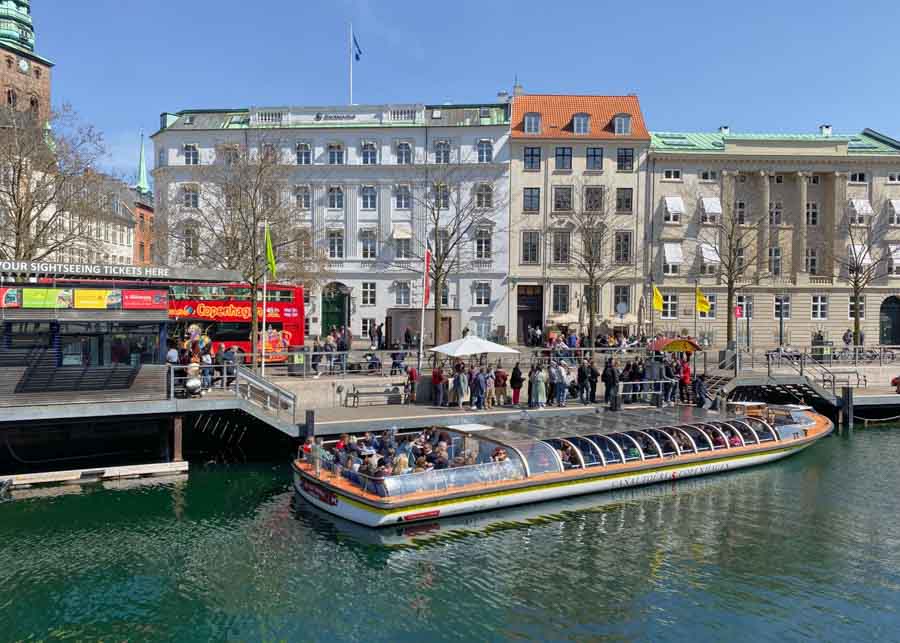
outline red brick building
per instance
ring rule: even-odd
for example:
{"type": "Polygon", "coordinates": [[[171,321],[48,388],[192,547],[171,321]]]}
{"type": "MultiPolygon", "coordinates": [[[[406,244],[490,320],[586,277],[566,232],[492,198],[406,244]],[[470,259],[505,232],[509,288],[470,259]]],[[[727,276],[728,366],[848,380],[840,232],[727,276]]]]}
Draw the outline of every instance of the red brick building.
{"type": "Polygon", "coordinates": [[[46,120],[50,115],[51,95],[51,78],[52,62],[36,54],[34,50],[35,40],[30,7],[30,0],[7,0],[0,14],[0,74],[0,98],[5,104],[24,111],[31,111],[42,120],[46,120]]]}

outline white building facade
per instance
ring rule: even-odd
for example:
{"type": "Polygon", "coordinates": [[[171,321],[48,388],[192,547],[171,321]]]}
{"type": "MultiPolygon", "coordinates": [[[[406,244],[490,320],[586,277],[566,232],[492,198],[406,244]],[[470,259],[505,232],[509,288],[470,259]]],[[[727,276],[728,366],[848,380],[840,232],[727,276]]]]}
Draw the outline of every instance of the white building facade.
{"type": "MultiPolygon", "coordinates": [[[[465,328],[482,336],[504,339],[507,331],[506,275],[508,271],[509,107],[506,103],[428,106],[422,104],[263,108],[242,110],[190,111],[161,115],[161,129],[153,136],[156,164],[154,171],[157,217],[161,225],[178,220],[186,205],[180,197],[185,187],[202,181],[198,166],[224,162],[220,151],[234,145],[242,145],[261,132],[280,148],[279,157],[301,210],[298,225],[308,227],[316,246],[327,256],[328,270],[319,286],[306,292],[307,336],[321,335],[333,327],[348,326],[356,338],[366,338],[371,327],[383,324],[387,341],[402,341],[407,327],[417,333],[423,296],[422,261],[426,240],[436,237],[427,212],[429,180],[448,171],[461,178],[460,190],[474,192],[490,185],[490,198],[481,201],[477,221],[467,232],[471,261],[461,262],[437,297],[442,297],[441,334],[457,339],[465,328]]],[[[425,342],[434,341],[433,300],[426,314],[425,342]]],[[[170,264],[190,263],[180,247],[172,247],[169,258],[170,264]]]]}

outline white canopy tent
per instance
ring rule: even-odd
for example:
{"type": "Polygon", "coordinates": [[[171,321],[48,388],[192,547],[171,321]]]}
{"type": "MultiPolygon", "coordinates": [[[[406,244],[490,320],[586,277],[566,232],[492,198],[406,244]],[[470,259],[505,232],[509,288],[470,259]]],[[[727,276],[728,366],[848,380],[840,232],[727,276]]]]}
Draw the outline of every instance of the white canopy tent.
{"type": "Polygon", "coordinates": [[[512,348],[491,342],[470,334],[466,337],[429,349],[430,351],[452,357],[461,357],[488,353],[499,354],[517,354],[520,352],[512,348]]]}

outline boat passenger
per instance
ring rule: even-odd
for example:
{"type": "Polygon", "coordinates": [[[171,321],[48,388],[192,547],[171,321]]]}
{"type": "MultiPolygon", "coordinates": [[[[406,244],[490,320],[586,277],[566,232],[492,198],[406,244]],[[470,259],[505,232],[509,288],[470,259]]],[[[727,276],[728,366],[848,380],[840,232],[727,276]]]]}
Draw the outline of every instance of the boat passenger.
{"type": "Polygon", "coordinates": [[[345,451],[349,442],[349,436],[346,432],[340,435],[338,442],[335,444],[334,448],[336,452],[341,452],[345,451]]]}
{"type": "Polygon", "coordinates": [[[715,432],[712,437],[712,440],[714,447],[725,447],[726,445],[725,441],[719,432],[715,432]]]}
{"type": "Polygon", "coordinates": [[[742,446],[742,442],[740,437],[735,433],[731,433],[729,437],[729,442],[730,446],[734,447],[738,447],[742,446]]]}
{"type": "Polygon", "coordinates": [[[416,459],[414,470],[414,473],[418,473],[426,471],[428,464],[424,457],[425,456],[421,456],[416,459]]]}
{"type": "Polygon", "coordinates": [[[408,458],[405,453],[400,453],[395,459],[393,463],[393,469],[392,471],[393,475],[401,475],[407,473],[409,469],[408,458]]]}
{"type": "Polygon", "coordinates": [[[314,440],[312,436],[307,437],[300,449],[299,458],[303,460],[307,460],[310,458],[312,450],[314,444],[314,440]]]}
{"type": "Polygon", "coordinates": [[[632,446],[627,447],[625,451],[627,458],[641,458],[640,453],[635,445],[630,445],[632,446]]]}
{"type": "Polygon", "coordinates": [[[508,457],[506,451],[501,447],[496,447],[491,457],[491,461],[496,462],[501,462],[505,461],[508,457]]]}
{"type": "Polygon", "coordinates": [[[435,452],[435,456],[433,462],[435,470],[445,469],[449,468],[449,457],[446,448],[438,448],[435,452]]]}

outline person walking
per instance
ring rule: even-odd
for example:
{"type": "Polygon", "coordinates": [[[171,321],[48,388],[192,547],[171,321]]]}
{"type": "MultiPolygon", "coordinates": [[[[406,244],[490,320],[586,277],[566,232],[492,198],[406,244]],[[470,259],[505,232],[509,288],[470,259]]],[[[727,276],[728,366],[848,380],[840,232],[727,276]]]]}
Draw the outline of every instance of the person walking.
{"type": "Polygon", "coordinates": [[[610,357],[606,362],[603,372],[601,374],[601,379],[605,387],[604,394],[604,399],[606,404],[611,404],[614,395],[615,395],[619,380],[619,374],[613,363],[613,361],[610,357]]]}
{"type": "Polygon", "coordinates": [[[577,380],[579,399],[585,406],[590,402],[590,390],[589,386],[590,370],[588,364],[588,360],[584,359],[582,362],[577,371],[577,380]]]}
{"type": "Polygon", "coordinates": [[[690,403],[690,389],[692,381],[690,363],[686,360],[681,360],[681,370],[679,384],[679,389],[680,401],[685,404],[690,403]]]}
{"type": "Polygon", "coordinates": [[[524,381],[519,362],[515,363],[510,379],[510,386],[512,390],[512,402],[513,406],[519,406],[521,390],[524,381]]]}

